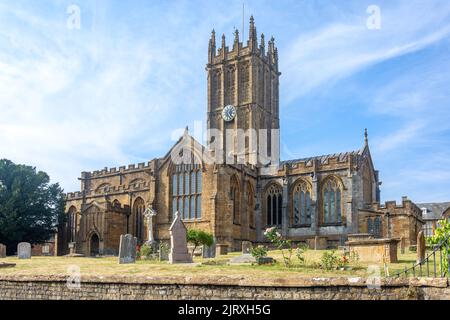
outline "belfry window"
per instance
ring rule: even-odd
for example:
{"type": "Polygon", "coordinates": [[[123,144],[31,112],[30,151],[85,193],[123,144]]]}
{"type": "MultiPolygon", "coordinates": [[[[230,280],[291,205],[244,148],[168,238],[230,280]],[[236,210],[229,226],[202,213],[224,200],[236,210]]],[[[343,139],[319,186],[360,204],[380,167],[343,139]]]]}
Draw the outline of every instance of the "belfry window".
{"type": "Polygon", "coordinates": [[[175,213],[178,211],[183,220],[201,219],[201,204],[202,182],[202,170],[200,165],[192,163],[190,164],[185,164],[175,165],[172,175],[172,217],[175,217],[175,213]]]}
{"type": "Polygon", "coordinates": [[[266,208],[267,226],[281,226],[282,222],[282,190],[281,186],[276,184],[272,184],[266,192],[266,208]]]}
{"type": "Polygon", "coordinates": [[[333,177],[326,180],[323,186],[322,191],[322,218],[321,220],[324,225],[331,224],[340,224],[343,222],[342,215],[342,187],[340,183],[337,179],[333,177]]]}
{"type": "Polygon", "coordinates": [[[292,222],[294,225],[309,226],[311,223],[311,216],[312,212],[311,203],[311,189],[308,183],[302,180],[298,183],[295,186],[292,193],[292,210],[293,208],[292,217],[293,218],[292,222]]]}

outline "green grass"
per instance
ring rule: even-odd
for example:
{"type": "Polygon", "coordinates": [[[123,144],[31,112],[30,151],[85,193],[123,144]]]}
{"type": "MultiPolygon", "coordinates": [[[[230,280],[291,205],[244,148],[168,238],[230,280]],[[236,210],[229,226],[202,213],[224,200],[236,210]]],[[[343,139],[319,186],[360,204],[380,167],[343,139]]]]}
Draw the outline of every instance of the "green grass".
{"type": "MultiPolygon", "coordinates": [[[[314,277],[331,277],[368,276],[367,267],[374,264],[361,262],[351,266],[351,270],[334,270],[328,271],[318,268],[318,264],[322,255],[325,251],[318,251],[310,250],[305,253],[306,262],[303,266],[299,264],[297,258],[293,255],[294,268],[286,268],[282,263],[282,256],[280,251],[270,251],[269,255],[277,260],[277,264],[264,266],[252,265],[227,265],[229,258],[240,255],[240,253],[233,253],[212,259],[195,258],[196,263],[187,265],[183,264],[172,265],[167,262],[151,261],[139,261],[135,264],[119,265],[116,257],[94,258],[43,257],[34,257],[29,260],[20,260],[15,257],[9,257],[0,261],[15,263],[17,267],[0,269],[0,274],[15,275],[67,275],[69,266],[75,265],[80,267],[81,275],[106,276],[213,276],[239,276],[251,279],[314,277]]],[[[409,269],[416,258],[416,253],[399,254],[399,263],[388,265],[390,274],[403,270],[405,266],[409,269]]],[[[384,266],[379,264],[381,276],[384,276],[384,266]]]]}

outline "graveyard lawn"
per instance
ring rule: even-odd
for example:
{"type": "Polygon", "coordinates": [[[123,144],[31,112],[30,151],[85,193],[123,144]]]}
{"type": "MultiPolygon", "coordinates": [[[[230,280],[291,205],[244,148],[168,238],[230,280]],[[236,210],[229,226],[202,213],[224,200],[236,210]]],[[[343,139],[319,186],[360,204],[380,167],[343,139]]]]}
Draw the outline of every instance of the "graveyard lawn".
{"type": "MultiPolygon", "coordinates": [[[[300,266],[296,257],[291,258],[295,263],[295,267],[287,268],[282,264],[283,259],[280,251],[270,251],[268,255],[279,261],[274,265],[270,266],[246,265],[228,265],[227,263],[230,258],[240,255],[242,253],[232,253],[212,259],[195,258],[193,264],[178,264],[172,265],[167,262],[137,260],[136,264],[119,265],[117,257],[88,258],[50,257],[33,257],[29,260],[20,260],[15,257],[7,257],[1,261],[8,263],[15,263],[17,267],[2,269],[1,273],[7,275],[20,275],[29,276],[40,275],[44,276],[51,275],[61,275],[68,274],[68,267],[75,265],[80,267],[81,275],[92,276],[129,276],[133,277],[150,276],[225,276],[239,276],[251,280],[274,278],[292,278],[317,276],[324,277],[344,277],[353,276],[368,277],[367,266],[375,264],[360,262],[352,266],[350,270],[336,270],[328,271],[319,269],[317,265],[324,251],[315,251],[311,250],[306,252],[306,265],[300,266]]],[[[390,274],[401,271],[406,267],[411,267],[416,258],[416,253],[399,254],[399,263],[388,265],[390,274]]],[[[380,274],[384,277],[384,266],[380,265],[380,274]]],[[[434,268],[431,263],[430,269],[434,268]]]]}

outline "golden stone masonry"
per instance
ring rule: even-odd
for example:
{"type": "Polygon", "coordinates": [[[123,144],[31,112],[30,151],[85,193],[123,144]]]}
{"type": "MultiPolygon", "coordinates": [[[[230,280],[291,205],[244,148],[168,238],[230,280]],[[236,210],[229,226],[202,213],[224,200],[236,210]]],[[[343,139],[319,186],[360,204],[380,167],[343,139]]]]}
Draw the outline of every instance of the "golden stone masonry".
{"type": "Polygon", "coordinates": [[[258,37],[253,16],[250,20],[249,38],[246,43],[240,42],[238,30],[229,48],[223,35],[220,49],[216,47],[216,36],[213,30],[209,43],[207,70],[207,128],[224,134],[220,137],[210,137],[206,146],[201,145],[187,131],[165,156],[137,165],[81,173],[81,191],[67,194],[66,210],[67,221],[58,232],[58,255],[74,253],[88,255],[118,255],[120,235],[129,233],[136,237],[140,245],[149,239],[144,212],[150,206],[157,214],[153,223],[155,241],[170,242],[169,228],[178,210],[187,228],[202,229],[213,234],[217,245],[228,246],[228,250],[241,250],[242,241],[265,242],[263,231],[270,226],[276,226],[285,237],[317,249],[334,248],[345,244],[350,234],[367,233],[376,238],[396,238],[403,248],[414,245],[423,223],[421,210],[406,197],[399,206],[393,201],[381,206],[379,173],[374,167],[370,153],[367,132],[363,146],[355,151],[256,165],[250,160],[264,152],[272,159],[279,159],[279,141],[269,139],[265,150],[261,150],[261,136],[246,135],[243,152],[232,152],[224,157],[244,157],[244,163],[236,164],[206,162],[201,155],[213,145],[222,145],[224,151],[228,145],[235,151],[238,133],[250,130],[273,132],[280,130],[279,109],[279,86],[278,51],[273,37],[266,43],[263,33],[258,37]],[[179,164],[172,162],[171,154],[178,154],[192,161],[179,164]],[[190,152],[186,152],[185,145],[190,146],[190,152]],[[235,133],[227,136],[227,130],[235,133]]]}

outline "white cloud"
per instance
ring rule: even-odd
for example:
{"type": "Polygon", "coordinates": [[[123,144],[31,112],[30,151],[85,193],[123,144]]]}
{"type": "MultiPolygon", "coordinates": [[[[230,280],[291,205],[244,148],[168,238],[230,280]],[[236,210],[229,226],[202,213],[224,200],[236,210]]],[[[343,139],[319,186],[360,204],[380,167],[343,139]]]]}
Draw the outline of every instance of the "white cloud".
{"type": "Polygon", "coordinates": [[[436,2],[430,1],[426,3],[416,2],[401,3],[395,7],[382,6],[382,30],[376,31],[367,29],[365,11],[355,17],[349,16],[342,22],[335,22],[322,28],[297,37],[288,48],[284,48],[285,52],[280,60],[285,71],[283,79],[287,101],[290,102],[314,89],[326,87],[336,81],[349,76],[369,66],[422,49],[447,37],[450,33],[450,26],[448,22],[442,26],[442,22],[450,17],[450,6],[445,6],[439,11],[435,10],[436,2]]]}

